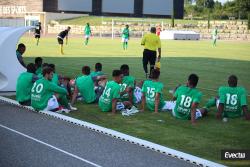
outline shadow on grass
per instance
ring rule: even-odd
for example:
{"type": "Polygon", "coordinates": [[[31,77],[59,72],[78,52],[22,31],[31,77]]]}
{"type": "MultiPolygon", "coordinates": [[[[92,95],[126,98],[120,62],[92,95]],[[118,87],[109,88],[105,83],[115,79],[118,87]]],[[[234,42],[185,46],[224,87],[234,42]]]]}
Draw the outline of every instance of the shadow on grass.
{"type": "MultiPolygon", "coordinates": [[[[190,121],[185,121],[177,120],[171,116],[171,114],[166,112],[158,114],[152,114],[148,111],[144,113],[140,113],[131,117],[124,117],[119,114],[112,116],[106,113],[102,113],[96,104],[89,105],[79,102],[75,105],[79,108],[79,112],[70,113],[69,116],[83,120],[109,128],[134,136],[144,139],[175,149],[201,157],[231,166],[238,165],[249,165],[249,162],[236,162],[220,161],[220,151],[223,149],[243,149],[250,148],[250,133],[249,129],[250,123],[242,119],[231,119],[226,123],[216,120],[214,110],[210,112],[208,117],[200,119],[197,126],[191,126],[190,121]]],[[[163,94],[167,94],[167,91],[179,83],[185,83],[187,76],[191,73],[196,73],[200,76],[199,87],[202,87],[217,90],[219,86],[226,85],[228,75],[235,74],[239,77],[239,84],[244,86],[250,91],[250,77],[249,73],[250,69],[250,62],[244,61],[204,58],[173,58],[162,58],[161,79],[165,86],[163,94]]],[[[57,72],[69,76],[74,77],[81,73],[81,66],[88,65],[93,68],[96,62],[102,62],[104,73],[111,74],[112,69],[119,69],[120,65],[125,63],[130,66],[130,73],[137,78],[144,79],[141,58],[124,58],[118,57],[106,58],[87,57],[81,58],[77,57],[67,58],[45,57],[43,62],[51,63],[55,63],[57,72]]],[[[210,96],[214,96],[217,92],[212,92],[208,90],[202,90],[204,95],[202,105],[210,96]]],[[[25,62],[33,62],[35,58],[25,58],[25,62]]],[[[167,99],[171,96],[168,94],[167,99]]]]}

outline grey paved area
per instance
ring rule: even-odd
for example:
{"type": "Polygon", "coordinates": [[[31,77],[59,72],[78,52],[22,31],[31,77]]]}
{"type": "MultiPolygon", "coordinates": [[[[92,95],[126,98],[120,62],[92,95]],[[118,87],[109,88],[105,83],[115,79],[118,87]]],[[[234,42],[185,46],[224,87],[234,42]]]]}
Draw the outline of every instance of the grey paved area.
{"type": "MultiPolygon", "coordinates": [[[[83,127],[78,126],[47,116],[4,103],[0,101],[0,125],[2,125],[29,136],[67,152],[98,165],[106,167],[162,167],[171,166],[175,167],[182,166],[193,166],[192,164],[146,149],[142,147],[107,136],[87,129],[83,127]]],[[[0,126],[0,167],[27,167],[31,166],[40,167],[54,167],[85,166],[87,167],[92,165],[55,149],[23,136],[0,126]]]]}

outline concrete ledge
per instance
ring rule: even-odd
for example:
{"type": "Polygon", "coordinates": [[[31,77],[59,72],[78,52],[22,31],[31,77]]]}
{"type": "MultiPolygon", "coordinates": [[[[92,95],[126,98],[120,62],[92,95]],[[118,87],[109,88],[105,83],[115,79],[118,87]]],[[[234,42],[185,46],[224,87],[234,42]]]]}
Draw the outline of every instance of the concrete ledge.
{"type": "MultiPolygon", "coordinates": [[[[80,126],[82,126],[89,129],[118,139],[129,142],[133,144],[136,144],[151,150],[156,151],[165,155],[180,159],[198,166],[209,167],[223,167],[225,166],[205,159],[204,159],[182,152],[163,146],[144,140],[116,131],[90,123],[67,116],[53,112],[47,111],[38,111],[39,113],[54,117],[55,118],[74,124],[80,126]]],[[[21,106],[17,101],[0,96],[0,100],[13,105],[27,109],[31,111],[37,112],[31,107],[25,106],[21,106]]]]}

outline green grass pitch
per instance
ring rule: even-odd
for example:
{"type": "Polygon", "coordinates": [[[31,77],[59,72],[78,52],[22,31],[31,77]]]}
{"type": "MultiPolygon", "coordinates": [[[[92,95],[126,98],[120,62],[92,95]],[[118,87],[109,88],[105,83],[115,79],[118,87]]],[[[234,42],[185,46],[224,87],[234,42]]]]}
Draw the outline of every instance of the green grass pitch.
{"type": "MultiPolygon", "coordinates": [[[[101,112],[96,104],[89,105],[78,102],[76,105],[79,110],[78,112],[70,113],[69,116],[93,123],[157,143],[175,149],[227,165],[234,166],[246,166],[250,165],[250,161],[240,162],[220,161],[220,151],[223,149],[250,149],[250,121],[246,121],[241,118],[232,120],[231,118],[226,124],[215,119],[215,110],[209,113],[209,117],[199,120],[197,126],[192,126],[190,121],[177,120],[168,113],[153,114],[149,112],[142,113],[129,117],[123,117],[120,113],[113,116],[101,112]]],[[[168,91],[180,83],[185,83],[187,78],[190,73],[195,73],[199,75],[200,79],[197,87],[202,91],[203,95],[201,106],[211,97],[216,95],[216,91],[220,85],[227,85],[227,77],[231,74],[236,74],[239,79],[239,85],[244,87],[250,92],[250,42],[236,41],[218,41],[218,47],[212,47],[211,41],[171,41],[167,40],[162,42],[162,64],[160,80],[164,83],[164,96],[165,100],[170,100],[171,96],[168,91]]],[[[69,44],[64,46],[65,55],[60,55],[56,38],[47,37],[41,38],[39,46],[36,46],[34,38],[25,36],[20,40],[27,45],[27,50],[24,56],[26,62],[33,62],[36,56],[42,56],[45,62],[56,64],[57,73],[72,77],[74,77],[81,73],[81,67],[88,64],[93,70],[95,62],[101,62],[103,65],[103,71],[110,76],[113,69],[118,69],[120,65],[125,63],[130,66],[130,73],[139,80],[144,79],[144,75],[142,65],[142,54],[143,48],[140,44],[140,39],[130,39],[127,52],[122,50],[121,39],[97,38],[91,38],[88,46],[83,46],[83,38],[78,37],[69,39],[69,44]]]]}

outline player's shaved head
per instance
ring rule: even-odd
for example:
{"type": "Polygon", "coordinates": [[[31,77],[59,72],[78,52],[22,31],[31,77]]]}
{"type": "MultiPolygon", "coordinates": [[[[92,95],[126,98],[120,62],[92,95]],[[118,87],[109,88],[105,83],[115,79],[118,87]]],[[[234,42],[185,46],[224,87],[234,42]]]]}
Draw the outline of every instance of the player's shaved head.
{"type": "Polygon", "coordinates": [[[237,83],[238,79],[236,75],[231,75],[230,77],[229,75],[228,81],[228,85],[231,87],[236,87],[237,85],[237,83]]]}
{"type": "Polygon", "coordinates": [[[161,72],[157,69],[152,69],[151,74],[151,79],[159,79],[160,73],[161,72]]]}
{"type": "Polygon", "coordinates": [[[113,70],[112,77],[113,75],[113,80],[118,83],[121,83],[123,75],[122,74],[121,70],[113,70]]]}
{"type": "Polygon", "coordinates": [[[122,64],[124,65],[121,65],[120,69],[123,75],[129,75],[129,66],[126,64],[122,64]]]}
{"type": "Polygon", "coordinates": [[[89,75],[90,73],[90,67],[88,66],[83,66],[82,69],[82,73],[85,75],[89,75]]]}
{"type": "Polygon", "coordinates": [[[35,73],[36,69],[35,64],[33,63],[29,63],[27,66],[27,72],[31,73],[35,73]]]}
{"type": "Polygon", "coordinates": [[[156,33],[156,28],[155,27],[151,27],[150,32],[152,33],[156,33]]]}
{"type": "Polygon", "coordinates": [[[102,64],[100,63],[96,63],[95,66],[95,70],[98,71],[102,71],[102,64]]]}
{"type": "Polygon", "coordinates": [[[188,78],[188,84],[193,87],[196,87],[198,83],[199,77],[195,74],[190,74],[188,78]]]}
{"type": "Polygon", "coordinates": [[[43,60],[41,57],[36,57],[35,60],[35,64],[37,65],[41,65],[43,60]]]}
{"type": "Polygon", "coordinates": [[[53,72],[55,72],[55,64],[49,64],[48,66],[53,69],[53,72]]]}
{"type": "Polygon", "coordinates": [[[114,77],[118,77],[118,76],[122,75],[122,74],[121,70],[113,70],[112,76],[114,77]]]}

